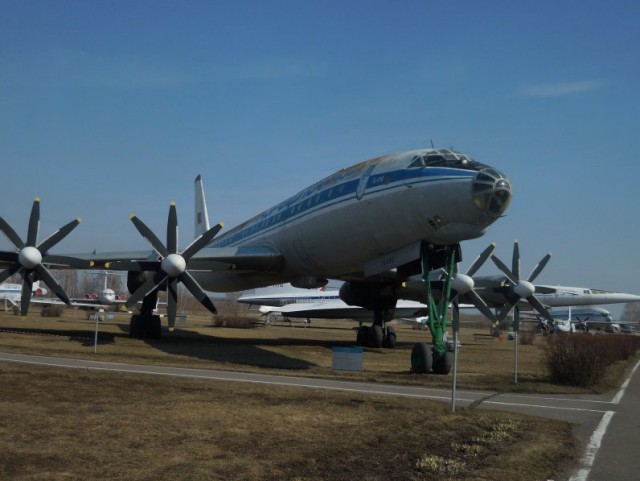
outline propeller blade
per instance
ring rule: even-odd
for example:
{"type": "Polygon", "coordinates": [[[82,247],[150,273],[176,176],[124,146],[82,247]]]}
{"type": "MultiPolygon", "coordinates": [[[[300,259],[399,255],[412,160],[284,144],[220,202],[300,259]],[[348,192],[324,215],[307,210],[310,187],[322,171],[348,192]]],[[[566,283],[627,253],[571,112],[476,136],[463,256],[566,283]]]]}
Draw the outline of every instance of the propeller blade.
{"type": "Polygon", "coordinates": [[[457,300],[452,301],[452,329],[455,331],[459,330],[460,323],[459,308],[459,304],[457,300]]]}
{"type": "Polygon", "coordinates": [[[28,232],[26,245],[35,247],[37,242],[37,237],[39,228],[40,214],[40,199],[35,197],[31,212],[28,227],[28,232]]]}
{"type": "Polygon", "coordinates": [[[502,322],[513,308],[515,306],[512,304],[506,304],[500,312],[497,317],[497,322],[502,322]]]}
{"type": "Polygon", "coordinates": [[[0,216],[0,229],[10,241],[17,249],[21,249],[25,247],[25,245],[21,238],[17,234],[13,228],[0,216]]]}
{"type": "Polygon", "coordinates": [[[198,301],[211,312],[216,315],[217,310],[212,302],[206,294],[192,276],[186,271],[179,276],[179,278],[185,286],[198,301]]]}
{"type": "Polygon", "coordinates": [[[134,225],[139,232],[151,245],[162,257],[167,257],[170,253],[167,249],[152,231],[138,218],[134,215],[131,215],[131,220],[134,225]]]}
{"type": "Polygon", "coordinates": [[[55,280],[47,269],[41,265],[39,265],[34,268],[38,276],[57,296],[61,300],[68,305],[72,304],[70,300],[59,283],[55,280]]]}
{"type": "Polygon", "coordinates": [[[210,242],[217,234],[221,230],[224,225],[223,223],[219,223],[197,238],[184,250],[181,254],[185,261],[187,261],[196,253],[210,242]]]}
{"type": "Polygon", "coordinates": [[[172,278],[168,281],[167,292],[167,312],[169,329],[172,331],[174,329],[177,311],[177,278],[172,278]]]}
{"type": "Polygon", "coordinates": [[[29,270],[24,273],[23,280],[21,298],[21,306],[20,304],[21,312],[21,317],[27,316],[31,298],[32,292],[33,280],[32,275],[32,271],[29,270]]]}
{"type": "Polygon", "coordinates": [[[5,281],[10,277],[15,274],[19,272],[23,269],[22,265],[17,262],[11,266],[7,269],[0,273],[0,283],[1,283],[5,281]]]}
{"type": "Polygon", "coordinates": [[[168,252],[173,254],[177,253],[178,245],[178,227],[176,207],[175,202],[171,202],[170,205],[168,218],[167,225],[167,243],[166,247],[168,252]]]}
{"type": "Polygon", "coordinates": [[[544,306],[536,297],[532,295],[527,298],[527,300],[532,307],[533,307],[549,321],[553,325],[555,325],[555,321],[551,315],[548,311],[544,306]]]}
{"type": "Polygon", "coordinates": [[[517,305],[516,305],[514,309],[514,318],[513,322],[514,330],[519,333],[520,327],[520,310],[517,305]]]}
{"type": "Polygon", "coordinates": [[[48,250],[54,246],[70,233],[81,221],[81,219],[77,218],[64,226],[54,233],[41,243],[37,246],[38,250],[44,255],[48,250]]]}
{"type": "Polygon", "coordinates": [[[535,267],[528,279],[529,282],[533,282],[544,268],[552,256],[552,254],[551,253],[547,253],[543,258],[535,267]]]}
{"type": "Polygon", "coordinates": [[[498,258],[494,255],[491,255],[491,258],[494,263],[505,275],[513,285],[517,285],[519,281],[515,277],[503,262],[498,258]]]}
{"type": "Polygon", "coordinates": [[[128,308],[132,307],[140,301],[147,295],[159,286],[166,280],[168,276],[164,273],[160,276],[159,283],[157,279],[158,276],[154,276],[150,279],[149,279],[136,290],[126,302],[125,305],[128,308]]]}
{"type": "Polygon", "coordinates": [[[479,255],[469,268],[465,274],[472,277],[483,264],[492,253],[496,246],[496,242],[493,242],[479,255]]]}
{"type": "Polygon", "coordinates": [[[471,298],[472,302],[477,309],[488,319],[494,324],[497,320],[495,315],[480,296],[474,291],[476,290],[472,290],[467,293],[471,298]]]}
{"type": "Polygon", "coordinates": [[[520,261],[519,242],[514,240],[514,245],[512,261],[512,272],[515,279],[520,279],[520,261]]]}
{"type": "Polygon", "coordinates": [[[0,251],[0,261],[8,262],[15,263],[13,262],[18,262],[19,254],[15,252],[0,251]]]}

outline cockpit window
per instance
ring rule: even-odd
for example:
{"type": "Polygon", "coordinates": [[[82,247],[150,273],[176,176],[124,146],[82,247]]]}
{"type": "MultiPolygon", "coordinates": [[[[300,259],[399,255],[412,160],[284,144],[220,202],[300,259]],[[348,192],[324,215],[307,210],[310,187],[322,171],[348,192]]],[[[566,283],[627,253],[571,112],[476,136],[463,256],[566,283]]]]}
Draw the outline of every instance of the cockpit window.
{"type": "Polygon", "coordinates": [[[410,168],[429,167],[445,167],[479,171],[489,167],[476,161],[461,153],[455,151],[444,149],[426,151],[413,157],[409,166],[410,168]]]}

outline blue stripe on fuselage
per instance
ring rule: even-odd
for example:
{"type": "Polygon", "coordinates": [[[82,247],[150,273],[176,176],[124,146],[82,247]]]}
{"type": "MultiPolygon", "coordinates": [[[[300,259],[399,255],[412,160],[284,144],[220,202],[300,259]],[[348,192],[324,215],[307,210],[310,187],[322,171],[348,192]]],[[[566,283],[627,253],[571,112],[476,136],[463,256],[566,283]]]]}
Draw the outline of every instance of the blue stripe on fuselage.
{"type": "MultiPolygon", "coordinates": [[[[335,180],[333,176],[305,190],[235,228],[212,243],[211,247],[226,247],[256,236],[261,235],[289,221],[300,217],[305,214],[332,206],[339,203],[355,199],[354,195],[362,177],[357,177],[337,185],[332,185],[335,180]]],[[[379,187],[373,192],[377,193],[412,183],[414,184],[475,176],[477,172],[468,170],[445,168],[406,168],[372,175],[368,178],[365,195],[369,189],[379,187]]]]}

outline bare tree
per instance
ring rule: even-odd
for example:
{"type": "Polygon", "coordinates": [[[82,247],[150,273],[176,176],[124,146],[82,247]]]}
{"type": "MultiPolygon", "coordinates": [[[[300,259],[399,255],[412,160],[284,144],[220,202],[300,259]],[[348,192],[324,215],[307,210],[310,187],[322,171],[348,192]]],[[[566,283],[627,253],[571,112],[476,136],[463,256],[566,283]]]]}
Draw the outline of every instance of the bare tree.
{"type": "Polygon", "coordinates": [[[631,323],[640,321],[640,302],[633,303],[627,303],[621,317],[621,323],[631,323]]]}

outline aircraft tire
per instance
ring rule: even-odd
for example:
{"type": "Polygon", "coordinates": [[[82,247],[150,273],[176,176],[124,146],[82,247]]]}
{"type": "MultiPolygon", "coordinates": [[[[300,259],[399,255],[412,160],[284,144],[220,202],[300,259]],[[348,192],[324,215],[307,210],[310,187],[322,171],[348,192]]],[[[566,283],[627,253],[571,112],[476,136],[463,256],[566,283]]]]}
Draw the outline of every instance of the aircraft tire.
{"type": "Polygon", "coordinates": [[[146,337],[153,339],[157,339],[161,338],[161,320],[158,315],[154,315],[149,318],[147,322],[146,337]]]}
{"type": "Polygon", "coordinates": [[[394,329],[391,327],[387,327],[387,332],[385,337],[384,338],[383,343],[383,347],[392,349],[396,347],[397,336],[394,329]]]}
{"type": "Polygon", "coordinates": [[[368,345],[369,331],[369,326],[360,326],[357,331],[357,337],[356,341],[357,345],[366,347],[368,345]]]}
{"type": "Polygon", "coordinates": [[[434,373],[444,375],[449,374],[453,366],[453,352],[448,351],[442,356],[434,358],[433,371],[434,373]]]}
{"type": "Polygon", "coordinates": [[[421,342],[415,344],[412,349],[411,356],[411,373],[423,374],[430,373],[433,368],[433,352],[430,346],[427,343],[421,342]]]}
{"type": "Polygon", "coordinates": [[[369,347],[378,348],[382,347],[383,343],[383,331],[382,326],[377,325],[373,325],[369,330],[369,347]]]}
{"type": "Polygon", "coordinates": [[[144,318],[140,315],[133,315],[130,321],[130,325],[129,336],[132,338],[140,339],[144,338],[144,331],[145,325],[144,318]]]}

